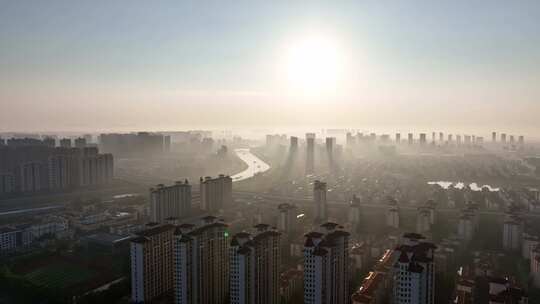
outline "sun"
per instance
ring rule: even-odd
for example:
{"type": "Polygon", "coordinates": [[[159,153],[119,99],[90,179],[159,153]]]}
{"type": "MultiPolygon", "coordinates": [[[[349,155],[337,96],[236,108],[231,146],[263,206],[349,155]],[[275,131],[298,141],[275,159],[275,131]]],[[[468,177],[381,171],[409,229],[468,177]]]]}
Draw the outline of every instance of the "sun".
{"type": "Polygon", "coordinates": [[[331,93],[337,90],[343,74],[344,68],[344,56],[337,43],[330,38],[313,35],[297,41],[290,43],[286,51],[284,66],[284,72],[288,87],[295,92],[304,95],[318,95],[331,93]]]}

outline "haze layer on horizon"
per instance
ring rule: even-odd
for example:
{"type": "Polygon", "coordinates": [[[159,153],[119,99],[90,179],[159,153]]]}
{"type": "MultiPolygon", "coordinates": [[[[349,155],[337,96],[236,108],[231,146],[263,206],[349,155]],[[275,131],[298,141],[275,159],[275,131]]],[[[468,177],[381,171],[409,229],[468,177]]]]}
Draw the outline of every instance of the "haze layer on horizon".
{"type": "Polygon", "coordinates": [[[484,130],[492,128],[534,134],[540,125],[540,1],[454,1],[450,2],[421,0],[405,1],[240,1],[229,2],[191,1],[97,1],[79,2],[54,0],[50,1],[4,1],[0,11],[0,131],[157,130],[197,127],[350,126],[417,126],[449,129],[467,126],[484,130]],[[305,79],[331,73],[333,77],[315,77],[310,83],[305,79]]]}

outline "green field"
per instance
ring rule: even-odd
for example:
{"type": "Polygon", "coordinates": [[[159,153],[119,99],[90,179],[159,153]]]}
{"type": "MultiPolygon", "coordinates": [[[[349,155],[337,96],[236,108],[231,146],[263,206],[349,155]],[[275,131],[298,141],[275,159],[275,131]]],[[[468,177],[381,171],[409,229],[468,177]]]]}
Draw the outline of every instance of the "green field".
{"type": "Polygon", "coordinates": [[[24,275],[25,279],[38,286],[53,289],[64,289],[86,281],[90,279],[96,275],[96,272],[89,269],[65,262],[60,261],[38,268],[24,275]]]}

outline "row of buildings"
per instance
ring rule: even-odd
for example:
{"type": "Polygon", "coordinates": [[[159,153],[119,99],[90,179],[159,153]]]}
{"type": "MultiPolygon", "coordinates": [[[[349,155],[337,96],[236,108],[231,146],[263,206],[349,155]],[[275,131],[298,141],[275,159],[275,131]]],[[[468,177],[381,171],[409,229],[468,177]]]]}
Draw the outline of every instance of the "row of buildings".
{"type": "Polygon", "coordinates": [[[0,255],[11,253],[29,247],[37,240],[45,236],[56,237],[67,237],[69,233],[69,222],[65,217],[57,216],[47,216],[33,221],[30,223],[10,225],[0,227],[0,255]]]}
{"type": "MultiPolygon", "coordinates": [[[[168,186],[160,184],[155,187],[150,189],[150,216],[152,221],[158,223],[168,222],[172,219],[177,219],[184,218],[190,215],[192,206],[192,187],[186,179],[184,182],[179,181],[172,185],[168,186]]],[[[200,178],[200,193],[201,209],[210,213],[215,213],[232,204],[232,177],[224,175],[220,175],[215,178],[210,177],[200,178]]]]}
{"type": "Polygon", "coordinates": [[[107,153],[111,153],[118,157],[142,157],[155,155],[159,155],[165,152],[169,152],[171,147],[171,137],[159,133],[140,132],[136,133],[119,134],[117,133],[99,134],[99,141],[100,149],[107,153]]]}
{"type": "Polygon", "coordinates": [[[230,237],[228,231],[228,225],[216,217],[208,216],[202,219],[200,223],[175,225],[165,224],[149,224],[149,228],[138,233],[138,237],[131,241],[132,299],[136,303],[149,302],[161,297],[172,297],[175,303],[224,303],[229,299],[231,303],[279,303],[280,234],[275,228],[262,224],[257,225],[253,233],[242,232],[230,237]]]}
{"type": "MultiPolygon", "coordinates": [[[[173,298],[175,303],[231,303],[236,304],[247,303],[278,304],[292,294],[291,286],[301,287],[290,283],[291,279],[297,281],[301,275],[298,270],[284,269],[281,264],[281,243],[282,233],[275,228],[265,224],[258,224],[250,231],[239,232],[233,236],[229,236],[228,225],[216,217],[208,216],[202,219],[200,223],[175,225],[165,224],[149,224],[149,228],[138,233],[138,237],[131,241],[132,301],[136,303],[148,302],[165,297],[173,298]]],[[[331,303],[342,304],[349,303],[350,260],[349,255],[349,234],[340,225],[333,223],[325,223],[316,230],[305,235],[303,273],[303,285],[304,303],[331,303]]]]}
{"type": "Polygon", "coordinates": [[[65,147],[50,147],[43,145],[36,146],[8,146],[0,147],[0,195],[7,195],[15,193],[32,193],[50,191],[61,191],[81,187],[108,184],[114,179],[114,160],[112,154],[101,154],[96,147],[69,148],[65,147]]]}

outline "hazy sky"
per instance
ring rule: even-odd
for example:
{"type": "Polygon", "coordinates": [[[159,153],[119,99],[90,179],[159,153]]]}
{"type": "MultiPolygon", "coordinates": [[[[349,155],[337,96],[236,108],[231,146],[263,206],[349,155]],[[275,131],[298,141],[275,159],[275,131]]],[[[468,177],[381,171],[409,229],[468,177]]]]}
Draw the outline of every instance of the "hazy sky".
{"type": "Polygon", "coordinates": [[[0,130],[103,130],[170,129],[187,127],[222,126],[316,125],[341,126],[393,125],[478,127],[533,131],[540,129],[540,0],[438,1],[431,0],[381,1],[109,1],[0,0],[0,130]],[[322,76],[303,87],[291,79],[291,65],[297,79],[322,76]],[[323,41],[313,45],[304,41],[323,41]]]}

